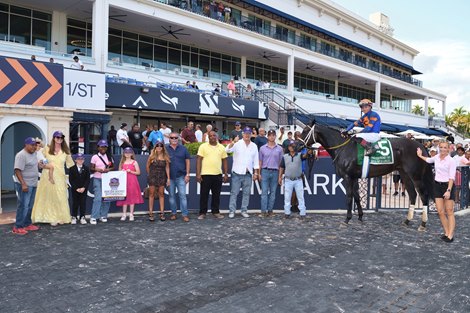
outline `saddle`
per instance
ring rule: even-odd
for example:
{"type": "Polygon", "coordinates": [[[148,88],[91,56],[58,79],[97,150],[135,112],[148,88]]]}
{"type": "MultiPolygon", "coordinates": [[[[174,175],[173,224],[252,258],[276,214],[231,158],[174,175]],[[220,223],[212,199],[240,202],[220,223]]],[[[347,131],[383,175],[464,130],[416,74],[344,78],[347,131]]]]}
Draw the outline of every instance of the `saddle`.
{"type": "MultiPolygon", "coordinates": [[[[380,165],[393,164],[394,160],[392,146],[390,142],[387,138],[383,138],[373,144],[377,149],[375,153],[369,156],[368,155],[370,165],[380,165]]],[[[362,166],[364,162],[365,154],[365,149],[359,144],[357,144],[357,165],[362,166]]]]}

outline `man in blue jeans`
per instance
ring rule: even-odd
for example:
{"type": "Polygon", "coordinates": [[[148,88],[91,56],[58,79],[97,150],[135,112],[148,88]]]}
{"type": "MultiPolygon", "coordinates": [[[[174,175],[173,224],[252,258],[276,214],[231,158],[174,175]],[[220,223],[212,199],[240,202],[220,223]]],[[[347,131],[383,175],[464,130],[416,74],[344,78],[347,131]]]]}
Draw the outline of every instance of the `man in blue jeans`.
{"type": "Polygon", "coordinates": [[[241,214],[244,218],[248,218],[249,216],[247,212],[252,181],[256,181],[258,179],[259,163],[259,159],[257,146],[251,140],[252,129],[246,126],[243,130],[242,138],[240,141],[238,136],[235,136],[230,144],[226,148],[227,153],[233,153],[233,157],[231,183],[231,191],[229,203],[229,218],[234,218],[236,209],[237,199],[241,187],[243,191],[241,209],[241,214]]]}
{"type": "Polygon", "coordinates": [[[39,227],[32,224],[31,217],[32,210],[35,198],[36,189],[38,181],[38,160],[36,155],[37,141],[31,137],[27,137],[24,142],[24,149],[17,153],[15,157],[14,170],[15,176],[17,181],[15,181],[15,187],[18,197],[17,206],[16,221],[12,231],[14,234],[23,235],[27,234],[30,231],[35,231],[39,229],[39,227]]]}
{"type": "Polygon", "coordinates": [[[291,140],[288,145],[288,152],[282,156],[278,179],[279,185],[282,185],[283,179],[283,175],[284,173],[284,218],[288,219],[291,215],[291,201],[293,190],[296,194],[298,199],[298,205],[300,212],[300,218],[303,219],[306,215],[306,208],[304,198],[304,188],[302,178],[302,160],[308,158],[306,154],[302,155],[300,152],[296,151],[296,141],[291,140]]]}
{"type": "Polygon", "coordinates": [[[170,143],[166,146],[170,159],[170,176],[169,197],[169,201],[172,214],[169,220],[176,220],[177,216],[176,195],[176,188],[178,192],[180,202],[179,204],[183,219],[184,222],[189,222],[186,193],[186,185],[189,181],[190,177],[190,155],[186,147],[178,143],[179,139],[179,133],[171,132],[169,139],[170,143]]]}
{"type": "Polygon", "coordinates": [[[261,181],[262,194],[261,195],[261,212],[260,217],[274,216],[273,209],[277,189],[279,168],[283,154],[283,150],[280,146],[276,144],[276,131],[272,129],[268,131],[267,144],[260,147],[259,154],[259,163],[261,174],[259,177],[259,181],[261,181]]]}

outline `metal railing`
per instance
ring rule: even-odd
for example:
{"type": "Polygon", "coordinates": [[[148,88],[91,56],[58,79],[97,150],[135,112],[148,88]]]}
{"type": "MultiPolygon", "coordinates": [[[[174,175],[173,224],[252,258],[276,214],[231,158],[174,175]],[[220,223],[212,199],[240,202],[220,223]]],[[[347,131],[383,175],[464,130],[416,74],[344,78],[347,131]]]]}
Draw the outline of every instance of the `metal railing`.
{"type": "Polygon", "coordinates": [[[269,22],[261,19],[255,20],[251,17],[247,17],[242,15],[236,16],[220,12],[215,2],[211,3],[208,7],[202,7],[197,5],[197,1],[175,0],[153,0],[158,2],[162,2],[175,7],[201,15],[254,32],[281,41],[285,42],[316,52],[368,69],[411,84],[417,86],[422,87],[422,81],[416,79],[405,73],[400,73],[388,71],[385,66],[380,64],[376,61],[367,59],[364,63],[364,57],[352,54],[352,52],[343,50],[332,45],[325,46],[318,42],[317,39],[308,35],[298,35],[290,29],[280,26],[271,26],[269,22]]]}

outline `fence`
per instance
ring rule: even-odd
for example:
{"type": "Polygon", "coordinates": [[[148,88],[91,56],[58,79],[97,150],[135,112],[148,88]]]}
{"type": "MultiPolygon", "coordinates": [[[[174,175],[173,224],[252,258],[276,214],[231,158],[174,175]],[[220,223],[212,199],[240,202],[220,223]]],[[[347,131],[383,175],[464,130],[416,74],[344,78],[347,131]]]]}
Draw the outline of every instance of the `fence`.
{"type": "MultiPolygon", "coordinates": [[[[361,203],[364,208],[377,210],[382,209],[394,209],[409,208],[409,196],[399,178],[391,174],[387,175],[382,177],[366,179],[361,180],[360,185],[361,203]]],[[[456,185],[455,191],[456,193],[455,209],[456,211],[465,209],[470,207],[470,166],[459,166],[458,169],[461,175],[461,180],[460,185],[456,185]]],[[[422,207],[421,198],[417,197],[416,207],[422,207]]],[[[430,211],[435,208],[433,202],[430,206],[430,211]]]]}

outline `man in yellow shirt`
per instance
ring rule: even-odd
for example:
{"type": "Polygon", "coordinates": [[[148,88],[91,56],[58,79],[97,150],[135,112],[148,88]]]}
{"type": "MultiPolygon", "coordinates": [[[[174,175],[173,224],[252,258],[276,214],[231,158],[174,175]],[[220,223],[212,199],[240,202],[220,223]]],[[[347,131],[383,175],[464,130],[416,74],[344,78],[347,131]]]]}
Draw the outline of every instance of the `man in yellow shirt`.
{"type": "Polygon", "coordinates": [[[211,211],[215,218],[223,218],[224,216],[220,214],[219,206],[220,204],[220,195],[222,184],[222,180],[225,184],[228,180],[228,169],[227,154],[224,146],[219,143],[217,133],[214,131],[209,131],[209,142],[203,144],[198,148],[197,159],[196,175],[197,181],[201,184],[200,197],[200,210],[198,219],[205,219],[208,209],[208,204],[209,190],[212,194],[211,211]],[[224,175],[222,178],[222,165],[224,175]]]}

